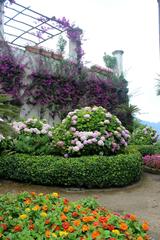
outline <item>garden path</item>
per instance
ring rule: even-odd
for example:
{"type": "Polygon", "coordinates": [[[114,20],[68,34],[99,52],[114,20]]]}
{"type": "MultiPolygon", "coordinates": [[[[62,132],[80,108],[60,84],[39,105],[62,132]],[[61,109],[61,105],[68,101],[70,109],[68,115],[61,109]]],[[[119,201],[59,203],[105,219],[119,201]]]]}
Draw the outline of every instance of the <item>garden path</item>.
{"type": "Polygon", "coordinates": [[[14,182],[12,181],[0,180],[0,195],[7,192],[18,193],[24,191],[34,191],[38,193],[42,192],[46,193],[55,192],[59,192],[62,196],[74,201],[75,200],[86,197],[96,197],[99,203],[109,209],[115,211],[120,212],[124,212],[133,213],[142,218],[140,219],[145,219],[150,222],[152,235],[153,235],[155,240],[160,240],[160,175],[156,175],[145,173],[139,183],[124,188],[98,189],[87,190],[83,189],[69,188],[58,188],[45,186],[33,185],[26,184],[14,182]]]}

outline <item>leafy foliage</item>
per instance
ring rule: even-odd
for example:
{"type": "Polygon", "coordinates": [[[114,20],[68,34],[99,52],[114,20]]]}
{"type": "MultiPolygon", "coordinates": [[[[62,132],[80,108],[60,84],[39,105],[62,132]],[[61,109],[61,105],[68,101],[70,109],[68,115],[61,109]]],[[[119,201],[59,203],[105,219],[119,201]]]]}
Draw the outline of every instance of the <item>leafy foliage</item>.
{"type": "Polygon", "coordinates": [[[11,99],[11,97],[7,95],[1,94],[0,97],[0,134],[4,134],[2,135],[6,136],[12,133],[13,132],[11,127],[10,126],[7,121],[13,119],[13,118],[17,118],[19,113],[19,109],[15,106],[11,104],[12,97],[11,99]]]}
{"type": "Polygon", "coordinates": [[[91,156],[77,157],[67,158],[56,156],[36,156],[19,154],[9,155],[1,155],[0,162],[0,178],[7,179],[12,179],[24,182],[28,182],[45,185],[60,186],[66,186],[85,187],[89,188],[94,187],[103,188],[101,187],[125,186],[137,181],[140,179],[142,172],[142,159],[140,153],[133,153],[129,154],[122,154],[108,157],[106,156],[91,156]]]}
{"type": "Polygon", "coordinates": [[[116,67],[117,63],[116,57],[111,56],[106,54],[105,52],[103,58],[103,59],[106,66],[107,67],[108,67],[112,69],[114,69],[116,67]]]}

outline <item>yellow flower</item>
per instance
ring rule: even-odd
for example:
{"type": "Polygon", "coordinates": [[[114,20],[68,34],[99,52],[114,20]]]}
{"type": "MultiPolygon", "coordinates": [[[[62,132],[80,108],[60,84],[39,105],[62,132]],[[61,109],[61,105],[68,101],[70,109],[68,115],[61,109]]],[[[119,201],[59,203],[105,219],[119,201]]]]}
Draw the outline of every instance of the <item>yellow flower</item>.
{"type": "Polygon", "coordinates": [[[51,234],[51,235],[56,238],[57,238],[57,235],[54,233],[51,234]]]}
{"type": "Polygon", "coordinates": [[[114,230],[112,230],[112,232],[118,235],[120,235],[120,231],[116,229],[114,230]]]}
{"type": "Polygon", "coordinates": [[[43,193],[39,193],[38,196],[43,196],[44,194],[43,193]]]}
{"type": "Polygon", "coordinates": [[[18,217],[21,219],[26,219],[27,217],[27,215],[25,214],[23,214],[18,217]]]}
{"type": "Polygon", "coordinates": [[[37,205],[31,209],[34,211],[37,211],[41,208],[39,207],[41,206],[37,205]]]}
{"type": "Polygon", "coordinates": [[[64,235],[64,237],[68,235],[69,234],[65,231],[60,231],[59,233],[60,237],[63,237],[64,235]]]}
{"type": "Polygon", "coordinates": [[[26,212],[30,212],[32,210],[30,208],[26,208],[25,211],[26,212]]]}
{"type": "Polygon", "coordinates": [[[41,212],[40,216],[43,217],[47,217],[47,213],[45,212],[41,212]]]}
{"type": "Polygon", "coordinates": [[[58,198],[59,196],[60,195],[56,192],[53,192],[52,195],[52,197],[58,198]]]}

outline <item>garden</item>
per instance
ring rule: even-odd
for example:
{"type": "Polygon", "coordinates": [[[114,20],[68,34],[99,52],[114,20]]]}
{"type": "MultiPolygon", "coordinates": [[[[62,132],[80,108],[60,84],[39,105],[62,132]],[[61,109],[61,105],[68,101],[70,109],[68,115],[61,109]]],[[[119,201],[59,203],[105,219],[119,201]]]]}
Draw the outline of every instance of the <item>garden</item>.
{"type": "MultiPolygon", "coordinates": [[[[26,45],[24,51],[19,50],[20,54],[14,49],[5,41],[0,42],[1,51],[0,58],[0,179],[44,186],[85,189],[118,189],[136,185],[143,177],[143,172],[150,172],[154,174],[160,174],[160,144],[155,130],[142,124],[133,115],[139,109],[129,103],[128,83],[123,74],[117,71],[118,64],[116,57],[104,54],[103,58],[106,68],[94,65],[89,68],[83,65],[83,51],[81,42],[82,34],[81,30],[64,18],[53,18],[54,27],[65,32],[70,41],[76,43],[76,62],[64,58],[64,52],[66,43],[64,39],[60,38],[58,44],[58,53],[51,52],[41,47],[26,45]],[[35,115],[31,114],[33,108],[35,115]],[[27,107],[28,111],[23,107],[27,107]]],[[[94,239],[123,240],[147,240],[152,239],[149,222],[132,213],[123,213],[100,206],[94,198],[87,198],[76,201],[70,201],[56,192],[45,194],[32,191],[15,194],[9,193],[0,195],[0,240],[12,240],[17,239],[22,240],[69,239],[90,240],[94,239]]],[[[38,20],[41,28],[37,34],[41,35],[48,31],[47,18],[42,17],[38,20]]],[[[16,4],[14,0],[9,3],[16,4]]]]}

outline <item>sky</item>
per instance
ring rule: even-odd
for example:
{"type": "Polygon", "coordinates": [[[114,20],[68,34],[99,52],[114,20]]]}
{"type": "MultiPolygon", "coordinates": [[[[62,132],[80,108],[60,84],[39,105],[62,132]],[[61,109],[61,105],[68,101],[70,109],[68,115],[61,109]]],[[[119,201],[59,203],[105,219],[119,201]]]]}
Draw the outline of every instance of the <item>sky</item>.
{"type": "Polygon", "coordinates": [[[85,40],[83,44],[83,48],[85,53],[85,61],[90,64],[96,64],[104,66],[103,58],[104,52],[111,55],[114,50],[124,50],[123,61],[123,67],[125,76],[129,84],[130,103],[136,105],[141,110],[137,115],[137,117],[143,120],[156,122],[160,122],[160,96],[156,96],[156,78],[158,73],[160,73],[160,65],[158,39],[158,11],[157,0],[47,0],[43,1],[37,0],[17,0],[18,3],[27,6],[31,6],[32,9],[40,12],[50,17],[55,16],[59,18],[64,16],[83,30],[85,40]]]}

